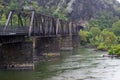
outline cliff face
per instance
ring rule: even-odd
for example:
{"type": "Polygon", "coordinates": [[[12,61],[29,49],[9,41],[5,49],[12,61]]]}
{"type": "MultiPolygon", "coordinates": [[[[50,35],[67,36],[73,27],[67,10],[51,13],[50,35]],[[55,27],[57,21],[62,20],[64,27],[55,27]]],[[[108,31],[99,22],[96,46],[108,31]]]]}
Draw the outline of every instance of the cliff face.
{"type": "MultiPolygon", "coordinates": [[[[96,18],[101,12],[105,12],[106,14],[108,13],[112,13],[112,15],[113,15],[117,16],[116,15],[120,17],[120,3],[116,0],[22,0],[24,1],[18,0],[12,0],[14,1],[18,1],[16,2],[20,1],[21,3],[27,1],[28,1],[28,5],[29,3],[29,1],[35,1],[33,2],[37,1],[38,5],[41,7],[43,8],[41,9],[48,10],[47,14],[48,12],[49,14],[51,10],[54,13],[58,12],[59,13],[66,13],[69,18],[70,19],[74,21],[80,22],[83,21],[87,21],[91,19],[92,18],[96,18]]],[[[2,0],[0,1],[9,3],[11,1],[9,0],[2,0]]]]}
{"type": "Polygon", "coordinates": [[[78,21],[82,21],[80,20],[85,21],[90,20],[92,18],[96,18],[94,17],[98,16],[99,13],[104,11],[107,12],[112,12],[115,16],[117,13],[115,10],[115,8],[120,7],[119,5],[120,5],[120,3],[119,3],[115,0],[38,0],[39,5],[43,7],[44,9],[46,8],[48,9],[53,7],[55,8],[55,12],[62,11],[64,9],[67,13],[67,14],[71,20],[78,21]]]}

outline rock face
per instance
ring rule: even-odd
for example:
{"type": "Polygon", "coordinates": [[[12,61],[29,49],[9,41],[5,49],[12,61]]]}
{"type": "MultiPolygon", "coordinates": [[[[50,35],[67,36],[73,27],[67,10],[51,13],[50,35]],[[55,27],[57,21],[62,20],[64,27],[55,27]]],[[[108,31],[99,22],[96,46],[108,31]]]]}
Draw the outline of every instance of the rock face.
{"type": "MultiPolygon", "coordinates": [[[[13,1],[17,1],[17,2],[19,1],[21,5],[25,5],[30,6],[30,5],[37,6],[36,3],[36,1],[43,10],[42,10],[44,13],[44,10],[48,10],[47,13],[50,13],[50,11],[54,13],[58,12],[59,13],[67,13],[67,15],[71,20],[75,22],[75,21],[79,22],[86,21],[90,20],[91,18],[95,18],[102,12],[111,13],[116,16],[116,15],[120,17],[120,3],[116,0],[22,0],[24,1],[18,0],[11,0],[13,1]],[[23,3],[25,2],[28,2],[27,4],[23,3]],[[33,1],[33,3],[32,3],[29,1],[33,1]]],[[[1,0],[0,2],[10,3],[10,0],[1,0]]],[[[0,4],[0,5],[4,5],[2,4],[0,4]]]]}
{"type": "Polygon", "coordinates": [[[76,21],[82,21],[80,20],[85,21],[92,19],[90,18],[95,18],[97,14],[98,15],[100,12],[107,11],[105,12],[109,12],[113,11],[111,12],[116,15],[117,13],[115,9],[115,8],[120,7],[119,5],[120,3],[119,3],[115,0],[38,0],[39,5],[43,7],[44,9],[46,8],[48,9],[53,7],[57,10],[54,11],[57,11],[55,12],[60,11],[64,9],[67,13],[67,14],[71,20],[76,21]]]}

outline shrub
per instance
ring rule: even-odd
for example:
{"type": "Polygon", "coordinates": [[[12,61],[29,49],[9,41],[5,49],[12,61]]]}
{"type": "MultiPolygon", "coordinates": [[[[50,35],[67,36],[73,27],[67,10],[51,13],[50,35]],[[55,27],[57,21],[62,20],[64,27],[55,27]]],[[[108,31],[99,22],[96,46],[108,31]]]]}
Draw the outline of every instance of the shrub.
{"type": "Polygon", "coordinates": [[[80,41],[82,45],[83,43],[83,45],[89,42],[88,40],[89,34],[89,32],[87,31],[80,30],[79,33],[80,41]]]}
{"type": "Polygon", "coordinates": [[[120,45],[115,45],[117,46],[111,46],[108,50],[109,55],[115,55],[120,56],[120,45]]]}
{"type": "Polygon", "coordinates": [[[6,21],[7,21],[6,16],[7,15],[3,14],[2,15],[0,18],[0,25],[5,25],[6,21]]]}
{"type": "Polygon", "coordinates": [[[120,35],[120,20],[116,21],[118,22],[113,23],[112,27],[112,31],[118,36],[120,35]]]}
{"type": "Polygon", "coordinates": [[[104,45],[104,43],[100,43],[102,44],[98,45],[97,49],[99,50],[106,51],[107,50],[107,46],[104,45]]]}

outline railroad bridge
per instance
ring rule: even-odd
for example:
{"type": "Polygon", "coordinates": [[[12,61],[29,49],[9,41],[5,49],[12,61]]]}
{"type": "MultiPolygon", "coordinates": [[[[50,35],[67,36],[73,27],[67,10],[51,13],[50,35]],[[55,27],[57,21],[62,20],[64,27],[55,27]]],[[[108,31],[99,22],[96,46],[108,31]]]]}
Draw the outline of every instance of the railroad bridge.
{"type": "Polygon", "coordinates": [[[41,60],[41,56],[42,56],[49,53],[56,53],[60,50],[71,50],[78,45],[78,31],[79,31],[76,25],[77,24],[72,23],[72,22],[59,19],[52,17],[51,16],[35,12],[36,11],[10,11],[5,25],[1,25],[0,28],[0,68],[3,69],[32,69],[34,68],[33,64],[37,59],[37,61],[41,60]]]}

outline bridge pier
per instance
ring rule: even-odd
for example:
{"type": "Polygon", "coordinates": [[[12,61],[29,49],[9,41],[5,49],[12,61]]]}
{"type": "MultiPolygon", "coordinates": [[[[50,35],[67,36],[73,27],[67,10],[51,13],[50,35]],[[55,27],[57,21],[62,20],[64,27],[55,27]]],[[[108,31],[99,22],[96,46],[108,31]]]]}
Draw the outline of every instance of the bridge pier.
{"type": "Polygon", "coordinates": [[[78,35],[72,35],[72,38],[73,48],[76,48],[80,46],[79,37],[78,35]]]}
{"type": "Polygon", "coordinates": [[[33,69],[34,65],[33,66],[32,53],[32,48],[31,43],[27,42],[21,42],[19,43],[15,43],[3,44],[0,49],[1,49],[0,52],[0,60],[1,58],[0,63],[0,69],[5,70],[29,70],[33,69]]]}
{"type": "Polygon", "coordinates": [[[56,58],[56,57],[60,56],[60,50],[65,51],[71,50],[75,47],[78,47],[79,43],[79,37],[77,36],[59,36],[55,37],[36,37],[28,38],[23,42],[12,43],[2,44],[0,46],[0,69],[11,70],[29,70],[27,69],[33,70],[34,68],[34,63],[35,61],[48,60],[54,57],[56,58]]]}
{"type": "Polygon", "coordinates": [[[71,36],[64,36],[50,37],[41,37],[39,38],[35,37],[31,40],[33,40],[33,61],[39,61],[44,60],[50,56],[60,56],[60,50],[65,51],[69,51],[74,49],[72,48],[78,47],[79,43],[78,39],[80,38],[78,36],[74,36],[70,35],[71,36]]]}
{"type": "Polygon", "coordinates": [[[68,50],[72,50],[73,48],[73,47],[72,43],[73,45],[72,40],[72,36],[63,36],[62,38],[61,36],[60,49],[61,50],[65,51],[68,50]]]}
{"type": "Polygon", "coordinates": [[[60,38],[60,50],[64,50],[62,51],[69,50],[73,50],[75,48],[79,47],[79,43],[80,45],[79,40],[79,36],[77,35],[71,35],[69,36],[64,36],[60,38]]]}
{"type": "Polygon", "coordinates": [[[34,61],[39,61],[48,60],[48,58],[58,56],[59,54],[59,42],[58,38],[54,37],[43,37],[39,38],[35,38],[33,41],[34,52],[33,50],[34,54],[34,58],[33,56],[34,61]]]}

